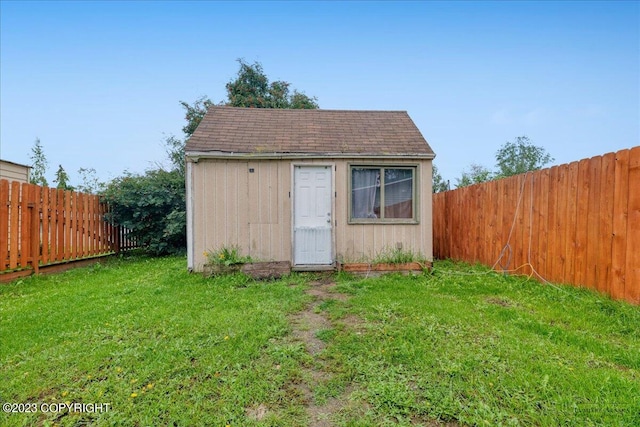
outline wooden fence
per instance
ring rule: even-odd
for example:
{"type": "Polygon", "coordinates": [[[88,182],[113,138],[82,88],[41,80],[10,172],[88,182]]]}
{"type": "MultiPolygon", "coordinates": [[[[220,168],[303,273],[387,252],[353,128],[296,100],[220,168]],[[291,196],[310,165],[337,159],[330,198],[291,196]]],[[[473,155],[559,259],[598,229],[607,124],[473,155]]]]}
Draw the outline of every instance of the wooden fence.
{"type": "Polygon", "coordinates": [[[13,181],[0,180],[0,272],[31,268],[35,273],[43,266],[114,253],[137,247],[136,240],[128,238],[127,230],[109,225],[104,216],[108,211],[108,206],[100,201],[98,196],[61,190],[13,181]]]}
{"type": "Polygon", "coordinates": [[[640,304],[640,146],[542,170],[462,188],[433,195],[433,219],[434,257],[441,259],[449,258],[488,265],[495,269],[532,275],[542,280],[591,288],[608,294],[613,298],[640,304]]]}

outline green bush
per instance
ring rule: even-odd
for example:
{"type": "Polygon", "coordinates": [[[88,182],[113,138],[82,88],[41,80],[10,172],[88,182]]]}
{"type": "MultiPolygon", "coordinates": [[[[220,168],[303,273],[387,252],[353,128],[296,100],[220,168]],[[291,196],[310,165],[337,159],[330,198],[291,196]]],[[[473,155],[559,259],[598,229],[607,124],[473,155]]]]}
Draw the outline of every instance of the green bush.
{"type": "Polygon", "coordinates": [[[178,171],[169,172],[160,169],[148,171],[142,175],[128,173],[111,181],[103,193],[103,199],[111,205],[111,210],[106,219],[115,225],[120,225],[130,230],[132,235],[138,238],[144,248],[154,255],[160,255],[184,252],[186,248],[186,224],[185,183],[184,176],[178,171]]]}

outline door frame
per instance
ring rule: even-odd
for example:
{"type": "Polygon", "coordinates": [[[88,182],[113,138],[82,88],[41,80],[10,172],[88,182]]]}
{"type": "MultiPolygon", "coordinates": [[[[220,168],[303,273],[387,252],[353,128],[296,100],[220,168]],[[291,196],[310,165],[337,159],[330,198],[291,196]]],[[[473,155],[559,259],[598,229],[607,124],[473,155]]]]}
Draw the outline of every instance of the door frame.
{"type": "Polygon", "coordinates": [[[290,197],[291,203],[291,260],[292,270],[303,271],[312,271],[331,270],[335,269],[336,263],[336,241],[335,237],[337,221],[335,215],[336,196],[337,196],[335,184],[336,164],[332,162],[292,162],[291,165],[290,197]],[[332,260],[330,264],[295,265],[295,260],[295,169],[298,167],[329,167],[331,178],[331,192],[330,196],[331,202],[331,242],[330,246],[332,260]]]}

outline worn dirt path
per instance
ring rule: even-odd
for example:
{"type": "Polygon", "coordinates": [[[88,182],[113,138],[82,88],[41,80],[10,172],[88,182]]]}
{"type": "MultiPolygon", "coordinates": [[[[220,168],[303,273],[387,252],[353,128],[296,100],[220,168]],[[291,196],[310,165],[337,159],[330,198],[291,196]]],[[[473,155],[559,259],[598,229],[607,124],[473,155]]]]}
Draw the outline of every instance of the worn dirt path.
{"type": "Polygon", "coordinates": [[[330,300],[347,300],[346,295],[335,292],[335,282],[330,278],[324,278],[310,283],[310,288],[305,292],[314,298],[303,310],[292,315],[290,321],[293,329],[292,334],[294,340],[301,342],[308,353],[313,359],[313,363],[305,368],[304,376],[305,380],[296,386],[305,399],[307,413],[310,419],[309,427],[327,427],[333,425],[331,419],[343,406],[351,392],[348,386],[343,396],[330,398],[321,404],[316,403],[313,390],[320,384],[329,381],[333,375],[326,368],[325,362],[319,355],[326,346],[325,342],[317,337],[317,332],[331,329],[333,326],[327,315],[318,307],[324,302],[330,300]]]}
{"type": "MultiPolygon", "coordinates": [[[[346,326],[357,331],[361,326],[361,321],[355,316],[347,316],[341,319],[337,324],[333,324],[328,315],[322,308],[322,304],[331,300],[346,301],[350,297],[335,290],[336,284],[331,276],[326,276],[312,282],[306,292],[313,299],[302,310],[289,316],[289,321],[292,328],[291,337],[293,341],[301,343],[312,360],[312,362],[303,367],[302,378],[286,385],[296,391],[295,394],[302,397],[309,420],[309,427],[329,427],[335,425],[335,418],[343,409],[349,411],[353,409],[350,397],[356,389],[355,385],[351,384],[346,385],[340,396],[324,399],[320,402],[316,401],[314,391],[321,385],[331,381],[333,375],[322,353],[328,344],[318,338],[318,332],[346,326]]],[[[421,416],[416,416],[411,418],[411,424],[428,427],[458,427],[462,424],[455,422],[442,422],[421,416]]],[[[254,419],[260,420],[267,412],[266,406],[262,405],[247,410],[247,415],[254,419]]],[[[366,410],[366,404],[360,403],[362,411],[366,410]]]]}

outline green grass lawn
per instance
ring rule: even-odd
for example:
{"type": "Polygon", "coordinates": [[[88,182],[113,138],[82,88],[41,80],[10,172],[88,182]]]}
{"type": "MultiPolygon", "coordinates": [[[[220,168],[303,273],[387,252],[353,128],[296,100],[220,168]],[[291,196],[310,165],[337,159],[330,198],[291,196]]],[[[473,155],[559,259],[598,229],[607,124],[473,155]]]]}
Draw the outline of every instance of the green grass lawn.
{"type": "Polygon", "coordinates": [[[484,268],[438,261],[431,276],[411,278],[396,276],[363,280],[341,277],[339,289],[353,295],[345,308],[333,307],[336,320],[353,312],[363,320],[359,331],[344,330],[335,337],[330,352],[336,371],[343,372],[345,380],[358,384],[361,398],[373,410],[361,415],[357,407],[342,416],[345,423],[372,425],[435,418],[472,425],[615,426],[640,426],[640,308],[614,301],[589,291],[567,287],[544,286],[536,282],[489,272],[484,268]]]}
{"type": "MultiPolygon", "coordinates": [[[[0,286],[0,403],[36,403],[36,414],[0,413],[0,425],[128,425],[299,426],[309,423],[304,401],[291,385],[300,382],[305,368],[316,363],[300,343],[292,339],[288,315],[303,309],[310,299],[305,293],[312,275],[294,275],[275,282],[254,282],[240,275],[210,279],[187,273],[185,258],[172,257],[156,259],[140,256],[55,275],[30,278],[0,286]],[[107,412],[42,412],[41,404],[63,403],[110,404],[107,412]],[[261,406],[268,409],[265,416],[253,417],[252,410],[261,406]]],[[[328,345],[319,355],[331,378],[314,389],[316,401],[347,395],[332,424],[353,426],[422,425],[438,420],[470,425],[613,425],[640,426],[640,309],[584,290],[550,286],[488,272],[484,268],[438,261],[432,274],[414,277],[392,276],[363,279],[336,274],[337,289],[351,298],[325,301],[320,307],[333,326],[316,334],[328,345]]]]}
{"type": "Polygon", "coordinates": [[[104,266],[74,270],[63,274],[32,278],[0,287],[0,398],[3,402],[57,402],[110,403],[110,411],[101,413],[43,414],[0,414],[0,425],[28,425],[35,422],[65,425],[79,425],[90,422],[100,425],[248,425],[244,410],[257,400],[282,406],[275,422],[297,425],[304,415],[300,405],[290,405],[280,388],[295,372],[296,366],[286,361],[288,354],[302,349],[285,348],[269,341],[288,333],[287,313],[301,309],[305,299],[301,284],[305,282],[302,277],[266,285],[249,282],[240,276],[209,280],[187,273],[185,258],[142,258],[108,263],[104,266]]]}

